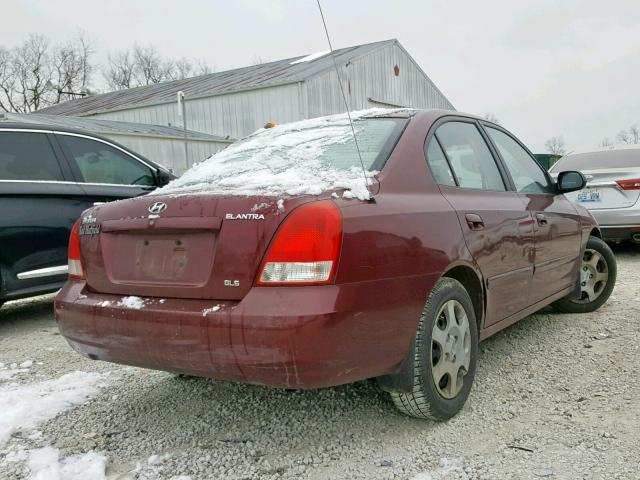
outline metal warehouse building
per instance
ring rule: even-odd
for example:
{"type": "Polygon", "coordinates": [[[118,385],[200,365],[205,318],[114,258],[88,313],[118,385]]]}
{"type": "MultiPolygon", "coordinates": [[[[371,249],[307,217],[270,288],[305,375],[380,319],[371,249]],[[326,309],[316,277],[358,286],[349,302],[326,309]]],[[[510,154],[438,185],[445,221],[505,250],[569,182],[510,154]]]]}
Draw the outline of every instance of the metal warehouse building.
{"type": "MultiPolygon", "coordinates": [[[[183,126],[177,101],[178,92],[184,92],[184,107],[187,128],[221,138],[240,138],[251,133],[269,121],[282,123],[336,113],[345,111],[331,55],[327,52],[293,58],[190,78],[86,97],[42,109],[38,113],[79,116],[153,125],[183,126]]],[[[451,104],[397,40],[390,40],[334,50],[334,53],[351,110],[379,107],[454,108],[451,104]]],[[[190,158],[191,163],[201,158],[190,158]]]]}

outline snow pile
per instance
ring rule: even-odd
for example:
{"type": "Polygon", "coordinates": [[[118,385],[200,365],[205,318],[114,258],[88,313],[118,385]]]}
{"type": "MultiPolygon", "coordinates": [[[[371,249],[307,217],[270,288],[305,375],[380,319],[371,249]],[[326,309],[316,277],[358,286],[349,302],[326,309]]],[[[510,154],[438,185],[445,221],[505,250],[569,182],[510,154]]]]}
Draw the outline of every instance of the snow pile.
{"type": "Polygon", "coordinates": [[[76,405],[82,404],[97,393],[106,376],[96,373],[72,372],[57,379],[24,385],[10,385],[0,389],[0,446],[6,442],[14,432],[33,429],[40,423],[50,419],[76,405]]]}
{"type": "Polygon", "coordinates": [[[128,296],[122,298],[117,305],[132,309],[138,310],[142,309],[145,305],[145,301],[141,298],[136,296],[128,296]]]}
{"type": "Polygon", "coordinates": [[[60,460],[59,455],[59,450],[52,447],[45,447],[43,448],[30,451],[28,464],[31,475],[31,480],[103,480],[106,478],[105,474],[106,458],[101,454],[92,451],[84,454],[71,456],[60,460]]]}
{"type": "MultiPolygon", "coordinates": [[[[247,196],[251,195],[272,196],[301,195],[316,195],[326,191],[341,189],[350,190],[357,199],[369,199],[369,193],[353,138],[353,133],[346,113],[286,124],[267,129],[262,129],[195,165],[182,176],[149,195],[200,193],[247,196]]],[[[390,132],[388,121],[375,127],[367,127],[367,138],[363,137],[364,123],[356,121],[365,116],[393,112],[387,109],[372,109],[351,113],[365,166],[372,165],[390,132]]],[[[368,185],[373,183],[371,179],[378,172],[366,171],[368,185]]]]}
{"type": "Polygon", "coordinates": [[[440,461],[440,467],[430,471],[420,473],[412,477],[410,480],[444,480],[450,478],[455,475],[464,473],[464,468],[463,461],[459,458],[442,458],[440,461]]]}

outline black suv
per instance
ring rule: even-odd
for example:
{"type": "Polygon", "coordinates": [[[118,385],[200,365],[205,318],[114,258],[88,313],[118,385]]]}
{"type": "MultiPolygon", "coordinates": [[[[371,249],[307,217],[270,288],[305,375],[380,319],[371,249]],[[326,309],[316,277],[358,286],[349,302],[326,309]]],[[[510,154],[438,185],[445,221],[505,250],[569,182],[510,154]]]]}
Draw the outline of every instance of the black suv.
{"type": "Polygon", "coordinates": [[[44,126],[4,123],[0,127],[0,305],[7,300],[55,291],[61,287],[67,276],[67,246],[71,227],[82,211],[96,204],[143,195],[174,178],[173,174],[163,167],[106,138],[86,132],[44,126]]]}

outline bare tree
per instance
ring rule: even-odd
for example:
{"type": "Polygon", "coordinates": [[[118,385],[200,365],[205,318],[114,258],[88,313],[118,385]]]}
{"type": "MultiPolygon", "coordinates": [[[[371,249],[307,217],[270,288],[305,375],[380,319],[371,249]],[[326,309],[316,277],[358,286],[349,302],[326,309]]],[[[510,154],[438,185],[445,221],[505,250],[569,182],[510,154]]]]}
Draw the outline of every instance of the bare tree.
{"type": "Polygon", "coordinates": [[[93,52],[91,48],[90,42],[84,34],[79,34],[76,40],[67,43],[59,46],[54,49],[52,57],[52,64],[54,71],[56,83],[53,88],[56,92],[56,97],[54,103],[59,103],[74,98],[79,95],[83,95],[87,94],[92,75],[94,68],[90,61],[93,52]]]}
{"type": "Polygon", "coordinates": [[[494,123],[498,125],[501,125],[501,121],[492,113],[487,113],[484,115],[484,119],[490,122],[494,123]]]}
{"type": "Polygon", "coordinates": [[[629,133],[625,130],[621,130],[616,136],[616,140],[620,143],[624,143],[627,144],[631,143],[631,137],[629,133]]]}
{"type": "Polygon", "coordinates": [[[629,128],[628,132],[631,140],[631,143],[636,144],[640,144],[640,130],[636,124],[635,124],[630,127],[629,128]]]}
{"type": "Polygon", "coordinates": [[[545,142],[545,147],[550,154],[557,155],[563,155],[566,151],[564,140],[562,136],[558,136],[556,137],[552,137],[545,142]]]}
{"type": "Polygon", "coordinates": [[[159,83],[165,81],[182,79],[211,72],[207,64],[203,61],[192,61],[186,58],[176,60],[164,59],[153,46],[134,46],[131,50],[118,52],[109,56],[108,66],[103,70],[103,75],[109,86],[117,90],[159,83]]]}
{"type": "Polygon", "coordinates": [[[608,137],[604,137],[599,145],[599,147],[604,148],[611,148],[615,145],[614,144],[608,137]]]}
{"type": "Polygon", "coordinates": [[[88,40],[82,35],[67,44],[52,47],[48,39],[41,35],[32,35],[22,44],[13,48],[0,47],[0,109],[7,111],[28,113],[49,105],[59,103],[73,97],[88,86],[92,72],[91,59],[92,52],[88,40]]]}

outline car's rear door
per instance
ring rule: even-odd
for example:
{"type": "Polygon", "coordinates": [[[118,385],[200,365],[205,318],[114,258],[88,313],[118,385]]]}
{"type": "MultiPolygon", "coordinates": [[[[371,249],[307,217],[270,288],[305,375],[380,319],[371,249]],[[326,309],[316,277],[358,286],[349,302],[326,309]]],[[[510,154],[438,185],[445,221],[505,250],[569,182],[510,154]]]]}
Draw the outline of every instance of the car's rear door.
{"type": "Polygon", "coordinates": [[[2,277],[0,296],[11,298],[54,288],[66,279],[67,263],[67,246],[71,227],[84,208],[84,192],[73,180],[66,164],[62,161],[51,140],[51,134],[46,131],[1,128],[0,133],[0,203],[1,207],[0,222],[0,270],[2,277]]]}
{"type": "Polygon", "coordinates": [[[556,194],[555,186],[547,174],[528,151],[512,136],[504,130],[492,125],[485,124],[484,128],[495,146],[511,178],[515,188],[527,209],[535,220],[535,242],[534,273],[531,292],[531,303],[537,302],[575,285],[578,269],[580,264],[581,234],[580,218],[573,204],[563,194],[556,194]]]}
{"type": "Polygon", "coordinates": [[[86,194],[86,208],[99,204],[121,199],[134,197],[146,194],[157,187],[157,172],[155,168],[118,146],[103,139],[75,133],[56,132],[55,138],[65,154],[72,172],[86,194]]]}
{"type": "Polygon", "coordinates": [[[478,125],[475,120],[453,118],[442,121],[438,124],[432,137],[427,139],[426,154],[433,175],[440,185],[441,192],[457,212],[468,248],[483,274],[487,295],[487,311],[485,326],[495,323],[520,311],[529,304],[528,292],[532,278],[533,222],[517,193],[509,190],[505,174],[494,157],[478,125]]]}

